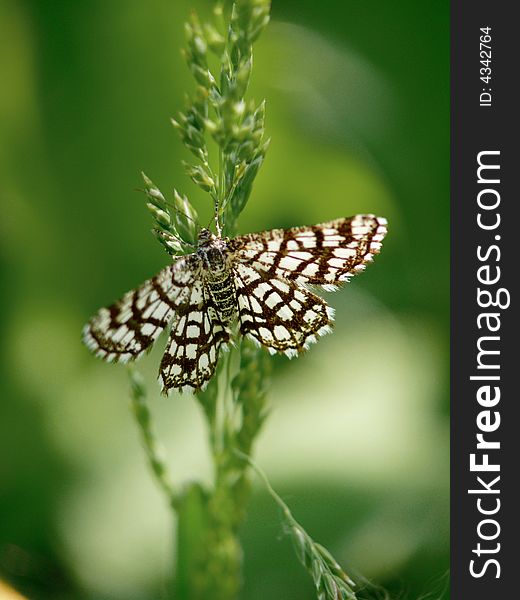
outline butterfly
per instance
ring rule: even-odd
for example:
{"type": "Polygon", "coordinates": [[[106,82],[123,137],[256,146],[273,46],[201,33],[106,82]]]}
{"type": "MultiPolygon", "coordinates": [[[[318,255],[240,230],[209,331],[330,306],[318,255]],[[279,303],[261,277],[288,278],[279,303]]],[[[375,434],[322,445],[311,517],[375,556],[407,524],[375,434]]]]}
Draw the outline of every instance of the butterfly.
{"type": "Polygon", "coordinates": [[[109,362],[126,362],[140,358],[155,342],[163,330],[169,328],[169,338],[160,366],[159,377],[163,390],[196,391],[203,389],[215,373],[220,353],[239,335],[247,336],[272,353],[283,353],[290,357],[297,355],[331,329],[333,310],[313,289],[335,291],[354,274],[359,274],[379,251],[387,230],[387,220],[370,214],[343,218],[312,226],[273,230],[227,238],[206,229],[200,230],[195,251],[181,257],[107,308],[101,308],[83,329],[83,342],[96,355],[109,362]]]}

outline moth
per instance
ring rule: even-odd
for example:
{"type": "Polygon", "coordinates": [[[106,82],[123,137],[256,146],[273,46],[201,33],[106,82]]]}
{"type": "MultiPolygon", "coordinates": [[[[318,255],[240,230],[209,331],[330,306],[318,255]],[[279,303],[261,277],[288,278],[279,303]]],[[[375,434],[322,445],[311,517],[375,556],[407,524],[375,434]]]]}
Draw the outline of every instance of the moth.
{"type": "Polygon", "coordinates": [[[220,352],[240,335],[249,337],[273,354],[282,353],[290,357],[296,356],[331,330],[333,310],[314,290],[334,291],[365,268],[380,251],[387,229],[387,219],[369,214],[343,218],[312,226],[278,229],[228,238],[201,228],[194,253],[174,258],[174,262],[107,308],[101,308],[83,329],[83,342],[96,355],[106,361],[125,363],[139,358],[150,349],[163,330],[169,329],[169,338],[160,366],[159,377],[163,390],[196,391],[203,389],[215,372],[220,352]]]}

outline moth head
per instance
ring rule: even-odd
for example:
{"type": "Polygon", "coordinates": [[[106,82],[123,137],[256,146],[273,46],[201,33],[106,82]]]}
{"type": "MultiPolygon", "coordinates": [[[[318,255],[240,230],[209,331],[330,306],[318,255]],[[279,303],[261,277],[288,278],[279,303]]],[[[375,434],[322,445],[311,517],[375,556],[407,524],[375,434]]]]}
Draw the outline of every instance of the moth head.
{"type": "Polygon", "coordinates": [[[210,230],[206,228],[201,228],[198,234],[198,244],[199,246],[203,246],[209,243],[215,237],[210,230]]]}

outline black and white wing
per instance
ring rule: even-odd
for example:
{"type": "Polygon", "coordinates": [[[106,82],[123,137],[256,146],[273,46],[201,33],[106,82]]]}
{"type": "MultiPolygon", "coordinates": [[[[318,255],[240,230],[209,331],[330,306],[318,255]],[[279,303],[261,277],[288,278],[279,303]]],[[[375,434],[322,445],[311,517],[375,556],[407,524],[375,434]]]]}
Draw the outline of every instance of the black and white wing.
{"type": "Polygon", "coordinates": [[[191,289],[197,276],[198,266],[197,262],[191,255],[179,259],[173,264],[163,269],[154,277],[146,281],[139,287],[126,293],[121,299],[108,308],[102,308],[92,317],[83,330],[83,341],[94,354],[109,362],[127,362],[138,358],[151,347],[160,334],[183,306],[188,303],[191,289]]]}
{"type": "Polygon", "coordinates": [[[330,332],[333,318],[333,309],[321,298],[307,289],[292,281],[269,276],[250,265],[237,263],[234,269],[240,326],[241,334],[249,336],[268,349],[270,353],[280,352],[292,357],[307,348],[309,344],[317,341],[317,337],[330,332]]]}
{"type": "Polygon", "coordinates": [[[354,275],[364,270],[367,263],[372,261],[372,257],[380,252],[382,241],[387,231],[387,220],[373,215],[357,215],[349,218],[339,219],[325,223],[308,227],[298,227],[287,229],[276,229],[265,232],[240,236],[231,241],[231,246],[237,259],[272,277],[277,277],[303,284],[321,285],[325,290],[333,290],[354,275]]]}
{"type": "MultiPolygon", "coordinates": [[[[372,215],[358,215],[313,226],[274,230],[237,237],[228,242],[236,303],[240,332],[251,337],[273,353],[280,352],[292,357],[329,330],[334,313],[326,302],[308,289],[307,285],[315,285],[331,291],[365,267],[380,250],[386,231],[386,220],[372,215]]],[[[92,352],[109,362],[124,362],[137,359],[150,348],[163,330],[172,322],[169,340],[160,367],[160,377],[164,393],[174,388],[197,390],[202,389],[215,372],[220,350],[230,342],[231,332],[220,316],[227,312],[209,292],[201,261],[196,253],[179,259],[108,308],[100,309],[83,330],[83,340],[92,352]]]]}
{"type": "Polygon", "coordinates": [[[179,317],[172,327],[167,347],[162,359],[160,367],[160,379],[162,384],[163,392],[167,393],[171,388],[178,388],[182,391],[187,390],[195,391],[203,388],[214,374],[216,367],[221,346],[227,344],[230,340],[230,332],[221,321],[202,280],[197,280],[191,288],[189,300],[178,312],[179,317]]]}

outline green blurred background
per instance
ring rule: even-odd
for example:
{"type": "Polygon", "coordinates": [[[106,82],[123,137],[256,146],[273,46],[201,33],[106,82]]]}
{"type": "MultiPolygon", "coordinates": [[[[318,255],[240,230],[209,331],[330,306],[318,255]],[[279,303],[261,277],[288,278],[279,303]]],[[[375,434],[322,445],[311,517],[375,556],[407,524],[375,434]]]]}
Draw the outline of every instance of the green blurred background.
{"type": "MultiPolygon", "coordinates": [[[[148,472],[130,411],[125,370],[96,361],[80,343],[80,329],[91,313],[162,268],[169,260],[149,232],[151,222],[144,205],[139,172],[143,169],[163,190],[182,189],[199,208],[209,202],[183,175],[180,159],[188,157],[169,122],[193,84],[181,58],[182,25],[193,5],[206,12],[210,2],[181,0],[78,0],[72,1],[2,0],[0,7],[0,266],[2,270],[0,305],[0,577],[31,599],[161,599],[174,563],[171,522],[167,509],[148,472]]],[[[328,298],[337,311],[337,329],[298,361],[276,360],[271,400],[272,412],[257,447],[257,460],[310,534],[329,548],[344,566],[402,597],[447,597],[448,542],[449,174],[449,13],[447,1],[273,0],[273,22],[257,45],[252,96],[267,99],[267,130],[273,141],[240,225],[242,232],[318,222],[365,211],[388,217],[389,233],[381,255],[362,277],[328,298]]],[[[245,571],[244,599],[313,599],[312,586],[281,531],[276,509],[258,483],[243,532],[245,571]]],[[[202,414],[190,396],[161,398],[154,383],[162,343],[141,364],[153,390],[151,405],[177,481],[211,478],[202,414]]]]}

